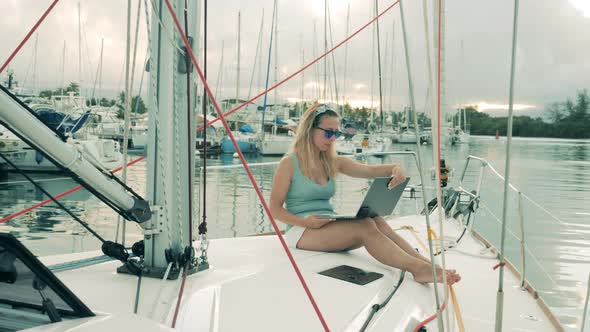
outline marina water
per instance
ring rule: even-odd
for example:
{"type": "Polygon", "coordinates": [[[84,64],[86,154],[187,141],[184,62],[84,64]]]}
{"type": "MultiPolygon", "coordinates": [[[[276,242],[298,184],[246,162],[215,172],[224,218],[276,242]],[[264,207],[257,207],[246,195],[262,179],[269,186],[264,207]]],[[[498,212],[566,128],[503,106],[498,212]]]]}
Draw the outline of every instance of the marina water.
{"type": "MultiPolygon", "coordinates": [[[[523,200],[524,225],[526,242],[526,277],[550,306],[567,330],[576,331],[583,310],[590,264],[590,140],[574,140],[513,138],[510,182],[531,200],[523,200]]],[[[229,155],[213,156],[207,160],[208,166],[236,165],[235,168],[209,169],[207,179],[207,219],[210,238],[245,236],[271,232],[272,228],[240,162],[229,155]]],[[[0,225],[0,231],[10,233],[19,238],[37,255],[42,256],[100,249],[100,243],[55,204],[50,203],[0,225]]],[[[504,176],[506,138],[471,137],[469,143],[445,147],[442,154],[453,171],[449,184],[456,186],[465,165],[466,157],[471,154],[485,159],[504,176]]],[[[114,240],[117,233],[120,242],[123,227],[118,221],[117,215],[85,190],[81,189],[59,200],[76,215],[88,223],[104,238],[114,240]]],[[[503,181],[488,171],[485,175],[481,192],[483,199],[473,226],[498,247],[500,242],[503,195],[503,181]]],[[[47,199],[45,195],[18,174],[10,173],[0,177],[0,219],[47,199]]],[[[340,176],[337,180],[337,192],[333,203],[339,213],[355,213],[368,181],[340,176]]],[[[518,210],[519,196],[511,191],[508,201],[508,230],[506,240],[506,255],[516,266],[520,266],[520,222],[518,210]]],[[[252,168],[252,172],[268,201],[275,166],[265,164],[281,159],[277,157],[248,156],[249,163],[266,163],[252,168]]],[[[75,182],[60,175],[35,174],[34,178],[51,194],[56,195],[76,186],[75,182]]],[[[412,180],[409,184],[417,186],[420,179],[414,159],[410,156],[393,155],[382,158],[366,157],[360,161],[375,164],[386,162],[402,162],[412,180]]],[[[128,183],[141,195],[145,194],[145,160],[128,168],[128,183]]],[[[394,212],[398,215],[413,214],[423,208],[419,189],[414,198],[404,197],[394,212]]],[[[433,189],[432,168],[432,146],[421,146],[426,186],[433,189]]],[[[142,238],[139,227],[133,223],[126,223],[125,244],[129,246],[142,238]]],[[[476,189],[467,185],[475,183],[480,168],[473,165],[466,172],[471,179],[465,186],[467,190],[476,189]]],[[[390,150],[415,150],[416,146],[395,144],[390,150]]],[[[195,201],[203,197],[196,186],[195,201]]],[[[431,191],[426,193],[428,201],[435,196],[431,191]]],[[[130,160],[139,157],[131,155],[130,160]]]]}

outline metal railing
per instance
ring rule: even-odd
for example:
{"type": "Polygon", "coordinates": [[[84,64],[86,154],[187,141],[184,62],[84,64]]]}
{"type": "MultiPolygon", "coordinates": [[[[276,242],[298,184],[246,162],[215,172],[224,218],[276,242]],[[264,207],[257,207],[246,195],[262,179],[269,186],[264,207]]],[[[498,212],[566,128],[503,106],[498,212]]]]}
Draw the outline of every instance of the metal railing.
{"type": "MultiPolygon", "coordinates": [[[[355,158],[364,158],[372,156],[381,157],[394,155],[405,156],[412,158],[417,170],[419,170],[419,164],[417,156],[414,151],[393,151],[389,152],[369,153],[360,153],[352,155],[346,155],[342,157],[355,158]]],[[[240,162],[235,164],[225,165],[206,166],[208,171],[215,171],[236,170],[241,169],[244,167],[240,162]]],[[[249,167],[254,169],[256,168],[277,166],[279,162],[277,161],[272,162],[260,162],[248,163],[249,167]]],[[[201,215],[202,211],[202,202],[200,194],[200,190],[196,189],[197,191],[195,194],[197,204],[195,212],[197,217],[201,215]]],[[[201,166],[197,166],[200,182],[203,183],[203,171],[205,169],[201,166]]],[[[416,200],[416,212],[420,211],[420,207],[418,205],[418,200],[416,200]]],[[[234,186],[240,187],[241,184],[235,183],[234,186]]],[[[241,187],[248,187],[248,185],[244,185],[241,187]]],[[[415,193],[415,187],[414,189],[414,195],[415,193]]]]}
{"type": "MultiPolygon", "coordinates": [[[[518,239],[520,243],[521,272],[520,285],[521,289],[525,289],[526,271],[526,252],[528,251],[534,259],[534,256],[527,247],[525,239],[524,206],[523,200],[526,200],[556,221],[567,228],[571,227],[570,226],[524,193],[518,188],[512,184],[508,184],[510,189],[518,195],[518,208],[520,237],[514,235],[516,239],[518,239]]],[[[480,163],[480,167],[479,179],[477,185],[477,195],[479,196],[485,170],[487,169],[498,178],[502,181],[505,181],[505,177],[500,174],[488,161],[482,158],[469,155],[467,159],[466,163],[460,178],[460,188],[463,189],[463,183],[468,168],[471,162],[475,161],[480,163]]],[[[587,241],[589,240],[577,232],[573,231],[573,234],[577,234],[587,241]]],[[[549,275],[549,279],[553,280],[549,275]]]]}
{"type": "MultiPolygon", "coordinates": [[[[413,158],[417,168],[419,168],[417,157],[415,151],[393,151],[389,152],[383,152],[365,153],[361,153],[350,155],[346,155],[342,157],[356,158],[360,157],[377,156],[402,155],[411,155],[413,158]]],[[[243,168],[243,164],[233,164],[230,165],[207,166],[207,170],[221,170],[228,169],[243,168]]],[[[252,163],[248,163],[248,167],[252,167],[269,166],[278,165],[279,161],[274,162],[268,162],[252,163]]],[[[202,167],[198,167],[200,173],[202,173],[203,169],[202,167]]]]}

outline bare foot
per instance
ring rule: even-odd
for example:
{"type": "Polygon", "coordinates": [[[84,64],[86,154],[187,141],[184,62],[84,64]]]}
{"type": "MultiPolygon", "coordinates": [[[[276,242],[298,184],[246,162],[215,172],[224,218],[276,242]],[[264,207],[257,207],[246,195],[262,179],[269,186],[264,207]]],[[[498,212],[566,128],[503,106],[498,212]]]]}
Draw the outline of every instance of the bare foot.
{"type": "MultiPolygon", "coordinates": [[[[432,273],[432,269],[430,265],[424,264],[418,268],[412,273],[416,282],[423,283],[431,283],[434,281],[432,273]]],[[[461,280],[461,276],[454,270],[449,269],[445,271],[446,279],[448,285],[452,285],[457,282],[461,280]]],[[[443,277],[443,271],[441,267],[437,267],[437,282],[443,283],[442,275],[443,277]]]]}

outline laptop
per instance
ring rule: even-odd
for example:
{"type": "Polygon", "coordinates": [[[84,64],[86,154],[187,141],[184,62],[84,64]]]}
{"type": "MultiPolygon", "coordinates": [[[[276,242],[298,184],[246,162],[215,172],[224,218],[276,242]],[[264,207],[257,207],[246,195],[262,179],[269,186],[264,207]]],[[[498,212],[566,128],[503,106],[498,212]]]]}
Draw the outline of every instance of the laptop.
{"type": "Polygon", "coordinates": [[[366,194],[356,214],[357,215],[330,215],[328,214],[322,215],[318,218],[324,219],[345,220],[366,218],[367,217],[386,216],[390,215],[399,201],[410,178],[406,177],[405,181],[390,189],[387,187],[392,177],[379,177],[374,179],[374,180],[366,194]]]}

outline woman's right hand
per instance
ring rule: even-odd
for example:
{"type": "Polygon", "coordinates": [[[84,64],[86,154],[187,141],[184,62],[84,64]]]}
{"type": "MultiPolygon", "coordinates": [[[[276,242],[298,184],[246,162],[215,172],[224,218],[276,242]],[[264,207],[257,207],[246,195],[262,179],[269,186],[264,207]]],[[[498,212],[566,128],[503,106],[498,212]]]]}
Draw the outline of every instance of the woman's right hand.
{"type": "Polygon", "coordinates": [[[304,224],[306,228],[318,229],[331,222],[335,220],[336,219],[328,218],[321,218],[322,215],[314,214],[310,215],[309,215],[304,218],[304,224]]]}

